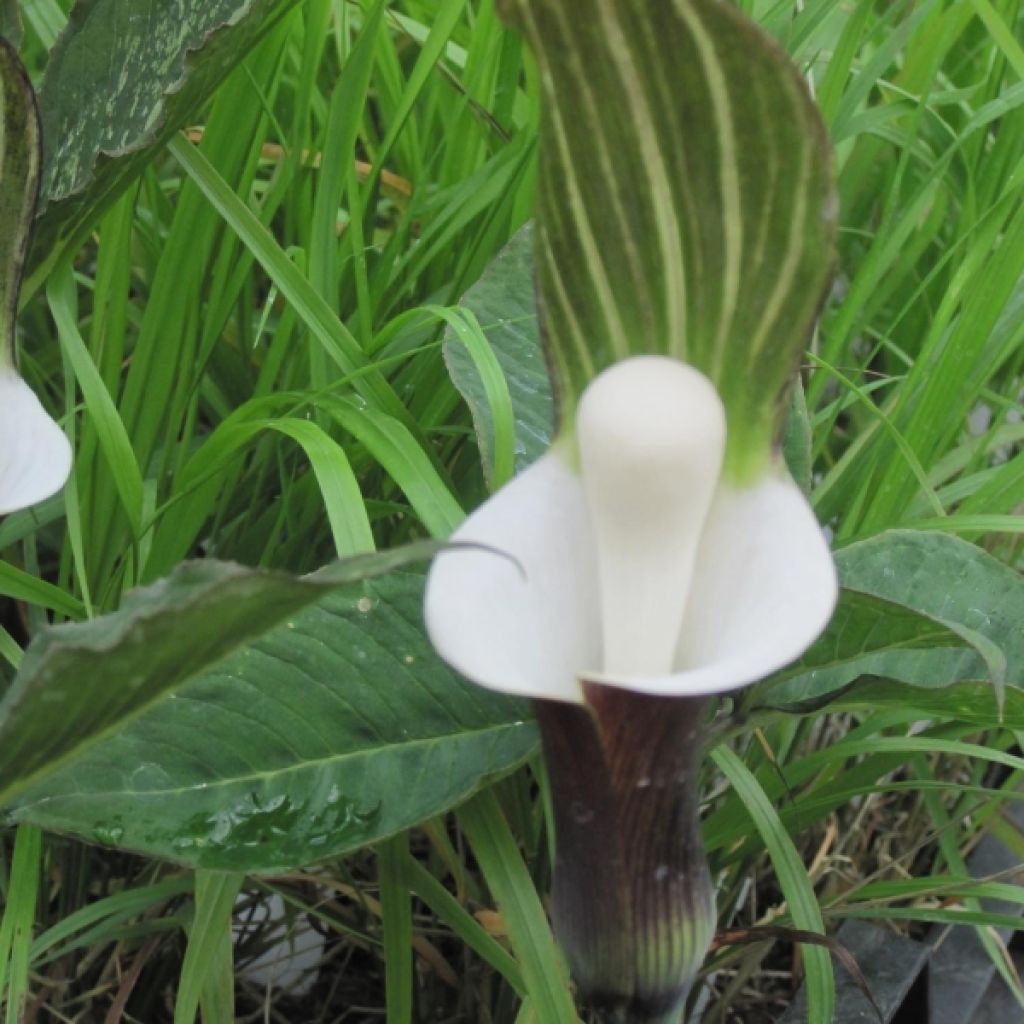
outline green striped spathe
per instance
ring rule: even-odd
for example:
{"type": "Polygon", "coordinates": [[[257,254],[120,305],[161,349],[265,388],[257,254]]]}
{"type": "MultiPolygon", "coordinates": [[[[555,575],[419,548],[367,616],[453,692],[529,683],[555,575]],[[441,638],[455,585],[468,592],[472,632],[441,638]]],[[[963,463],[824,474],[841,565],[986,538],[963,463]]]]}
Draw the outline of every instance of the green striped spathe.
{"type": "Polygon", "coordinates": [[[711,378],[726,405],[729,429],[726,474],[736,480],[762,469],[782,418],[785,391],[796,370],[832,272],[835,210],[831,154],[821,119],[796,68],[782,50],[737,10],[714,0],[504,0],[504,14],[527,37],[537,58],[543,92],[537,226],[537,269],[542,323],[564,432],[571,429],[576,402],[585,385],[602,369],[633,354],[658,353],[685,360],[711,378]]]}

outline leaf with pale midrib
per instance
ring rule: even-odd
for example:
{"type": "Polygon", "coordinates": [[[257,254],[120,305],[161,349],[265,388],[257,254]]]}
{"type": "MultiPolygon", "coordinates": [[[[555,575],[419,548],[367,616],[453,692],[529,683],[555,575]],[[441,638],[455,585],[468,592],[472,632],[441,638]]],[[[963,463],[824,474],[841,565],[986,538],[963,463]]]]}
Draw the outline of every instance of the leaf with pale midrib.
{"type": "Polygon", "coordinates": [[[443,811],[470,795],[489,777],[511,769],[535,750],[537,736],[524,704],[460,681],[433,653],[421,626],[422,576],[399,571],[331,595],[229,656],[115,735],[25,793],[14,815],[50,829],[204,867],[247,872],[274,872],[317,861],[375,841],[443,811]]]}
{"type": "Polygon", "coordinates": [[[404,548],[352,557],[303,578],[216,561],[182,563],[171,576],[129,594],[118,611],[88,622],[70,623],[40,631],[28,649],[13,683],[0,705],[0,805],[9,801],[33,781],[103,739],[162,696],[237,648],[338,587],[429,557],[438,549],[434,542],[422,542],[404,548]]]}

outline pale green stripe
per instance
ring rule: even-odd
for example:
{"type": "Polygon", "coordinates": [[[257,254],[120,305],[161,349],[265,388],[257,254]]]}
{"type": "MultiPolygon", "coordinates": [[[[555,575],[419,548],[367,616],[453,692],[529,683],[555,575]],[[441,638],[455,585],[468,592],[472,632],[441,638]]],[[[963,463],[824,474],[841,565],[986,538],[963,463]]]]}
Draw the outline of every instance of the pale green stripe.
{"type": "Polygon", "coordinates": [[[683,0],[676,0],[676,10],[689,29],[703,66],[715,114],[715,122],[719,143],[720,186],[722,201],[722,226],[724,242],[724,263],[722,285],[722,303],[712,359],[708,369],[713,380],[718,378],[727,349],[738,297],[743,236],[743,224],[738,175],[736,143],[727,82],[711,37],[692,7],[683,0]]]}
{"type": "MultiPolygon", "coordinates": [[[[764,136],[770,149],[771,158],[764,161],[763,173],[770,176],[767,186],[764,190],[756,230],[748,234],[745,245],[748,269],[752,277],[759,277],[768,254],[767,246],[778,187],[778,153],[779,149],[778,136],[772,131],[764,136]]],[[[755,91],[749,101],[757,105],[759,122],[770,125],[772,121],[772,114],[765,106],[764,97],[761,91],[755,91]]]]}
{"type": "MultiPolygon", "coordinates": [[[[592,379],[596,372],[590,348],[567,294],[560,274],[558,265],[546,236],[546,232],[542,229],[539,234],[542,240],[539,250],[539,254],[544,264],[548,282],[554,289],[557,302],[566,326],[570,332],[573,346],[579,358],[580,365],[586,380],[592,379]]],[[[561,362],[563,358],[563,346],[556,343],[548,346],[561,362]]]]}
{"type": "Polygon", "coordinates": [[[667,344],[670,350],[681,340],[685,351],[686,313],[686,286],[685,263],[680,230],[669,174],[661,148],[654,117],[641,86],[642,74],[633,61],[625,34],[615,16],[615,9],[605,0],[599,0],[600,16],[607,44],[633,115],[638,143],[650,176],[650,190],[662,259],[662,279],[667,318],[667,344]]]}
{"type": "MultiPolygon", "coordinates": [[[[650,283],[643,256],[644,246],[638,242],[633,233],[633,225],[621,202],[620,191],[615,185],[619,177],[600,108],[590,85],[591,79],[580,60],[577,47],[569,47],[565,53],[574,87],[578,88],[584,108],[579,111],[580,121],[589,123],[591,136],[595,144],[601,182],[608,184],[604,191],[609,213],[614,212],[614,217],[608,216],[608,221],[618,223],[618,235],[630,268],[634,288],[642,284],[649,289],[650,283]]],[[[553,4],[550,11],[558,21],[563,38],[572,39],[574,31],[564,16],[565,8],[560,4],[553,4]]],[[[626,139],[616,139],[618,149],[627,145],[626,139]]],[[[589,59],[594,62],[602,59],[596,54],[590,54],[589,59]]]]}
{"type": "Polygon", "coordinates": [[[811,171],[810,152],[804,147],[801,151],[800,186],[796,191],[795,204],[783,257],[779,265],[779,271],[770,297],[764,305],[758,328],[753,332],[749,344],[750,361],[757,358],[763,350],[787,299],[791,296],[803,253],[802,241],[808,228],[807,222],[809,213],[807,201],[811,171]]]}
{"type": "MultiPolygon", "coordinates": [[[[581,256],[592,277],[597,300],[609,329],[611,343],[618,359],[629,356],[629,341],[600,255],[595,236],[574,170],[574,165],[561,115],[556,104],[549,104],[551,134],[558,149],[558,161],[563,169],[566,195],[578,233],[581,246],[581,256]]],[[[553,96],[557,92],[551,70],[542,52],[538,54],[541,76],[548,94],[553,96]]],[[[524,4],[522,11],[533,38],[541,38],[528,6],[524,4]]]]}

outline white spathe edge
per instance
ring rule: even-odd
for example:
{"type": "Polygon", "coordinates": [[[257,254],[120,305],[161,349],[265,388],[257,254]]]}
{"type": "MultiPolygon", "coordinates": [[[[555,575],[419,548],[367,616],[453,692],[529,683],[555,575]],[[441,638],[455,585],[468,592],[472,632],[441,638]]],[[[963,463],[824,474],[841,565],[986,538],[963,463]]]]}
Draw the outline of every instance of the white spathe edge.
{"type": "Polygon", "coordinates": [[[66,436],[46,412],[35,394],[12,368],[0,368],[0,515],[33,505],[56,493],[65,483],[71,470],[72,452],[66,436]]]}
{"type": "Polygon", "coordinates": [[[431,641],[440,656],[465,677],[486,688],[515,695],[583,703],[578,673],[581,666],[601,659],[600,606],[592,530],[581,483],[561,449],[554,448],[476,510],[451,538],[453,544],[479,544],[481,548],[453,548],[437,554],[428,575],[424,603],[425,624],[431,641]]]}
{"type": "Polygon", "coordinates": [[[424,607],[427,631],[440,656],[468,679],[487,688],[520,696],[583,703],[582,680],[660,696],[701,696],[727,692],[759,681],[798,658],[826,628],[838,596],[838,582],[829,546],[808,502],[783,468],[773,467],[751,486],[718,485],[702,534],[692,587],[680,628],[674,672],[649,675],[610,675],[603,670],[601,614],[595,541],[581,481],[556,448],[483,505],[453,535],[452,542],[484,545],[480,548],[454,548],[437,555],[428,577],[424,607]]]}

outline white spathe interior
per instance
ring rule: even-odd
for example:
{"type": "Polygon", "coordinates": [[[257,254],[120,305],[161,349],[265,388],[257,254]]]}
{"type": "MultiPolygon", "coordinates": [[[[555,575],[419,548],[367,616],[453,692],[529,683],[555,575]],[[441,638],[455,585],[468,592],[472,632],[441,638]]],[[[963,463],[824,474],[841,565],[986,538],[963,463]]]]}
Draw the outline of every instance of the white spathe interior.
{"type": "Polygon", "coordinates": [[[425,614],[428,633],[440,656],[465,676],[484,687],[524,696],[583,702],[581,679],[652,694],[700,696],[728,691],[758,681],[798,657],[826,627],[839,591],[830,551],[810,505],[781,465],[769,465],[759,479],[740,487],[719,480],[724,437],[716,428],[714,410],[722,408],[710,385],[697,371],[648,356],[621,363],[603,375],[623,380],[588,408],[589,388],[580,405],[581,476],[564,446],[555,448],[479,508],[454,534],[452,542],[480,545],[443,551],[435,560],[426,583],[425,614]],[[651,368],[667,380],[650,379],[651,368]]]}
{"type": "Polygon", "coordinates": [[[67,437],[45,411],[35,394],[12,368],[0,369],[0,514],[5,514],[37,503],[57,492],[66,482],[71,469],[72,453],[67,437]]]}
{"type": "Polygon", "coordinates": [[[597,376],[581,398],[576,421],[582,480],[595,537],[603,628],[603,672],[612,675],[660,676],[671,672],[701,536],[721,472],[726,436],[725,410],[714,387],[704,375],[684,363],[657,355],[630,359],[597,376]]]}
{"type": "Polygon", "coordinates": [[[425,621],[429,637],[442,658],[467,678],[490,689],[523,696],[583,702],[578,673],[581,664],[596,663],[601,657],[599,600],[593,538],[581,482],[559,449],[553,449],[476,510],[450,539],[454,547],[437,555],[428,576],[425,597],[425,621]]]}
{"type": "Polygon", "coordinates": [[[671,674],[638,677],[599,672],[587,677],[641,692],[668,695],[708,695],[736,689],[762,679],[799,657],[824,629],[832,614],[838,593],[838,581],[828,544],[807,500],[782,467],[772,467],[755,484],[739,487],[720,482],[702,534],[698,557],[675,657],[675,669],[671,674]]]}

